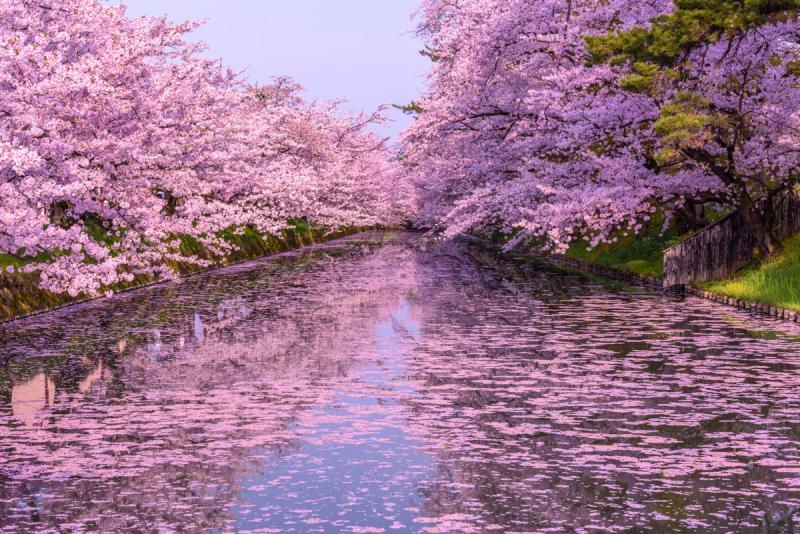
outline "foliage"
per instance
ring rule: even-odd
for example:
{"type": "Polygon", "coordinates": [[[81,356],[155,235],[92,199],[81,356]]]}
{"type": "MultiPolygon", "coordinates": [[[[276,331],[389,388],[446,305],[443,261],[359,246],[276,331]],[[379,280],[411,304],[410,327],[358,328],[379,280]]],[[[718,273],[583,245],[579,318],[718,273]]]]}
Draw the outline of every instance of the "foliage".
{"type": "Polygon", "coordinates": [[[225,231],[278,233],[287,227],[286,220],[302,218],[329,228],[401,223],[413,208],[413,191],[394,167],[384,141],[367,129],[383,119],[382,112],[357,115],[343,113],[336,103],[304,102],[300,87],[283,77],[266,86],[256,86],[201,53],[204,47],[187,39],[197,23],[174,25],[162,18],[127,19],[124,7],[109,6],[96,0],[0,0],[0,253],[4,253],[8,270],[19,268],[37,277],[42,288],[59,293],[98,295],[141,277],[171,278],[179,274],[174,265],[191,263],[201,267],[233,253],[235,240],[222,238],[225,231]],[[184,244],[193,239],[207,253],[201,257],[184,244]]]}
{"type": "Polygon", "coordinates": [[[575,240],[565,254],[570,257],[585,262],[614,268],[642,275],[657,277],[663,276],[664,267],[663,252],[677,241],[678,237],[674,227],[670,227],[667,231],[663,231],[663,217],[657,219],[638,235],[631,234],[617,236],[618,240],[613,243],[605,243],[590,249],[588,241],[584,240],[575,240]]]}
{"type": "MultiPolygon", "coordinates": [[[[800,9],[800,0],[675,0],[674,10],[654,18],[649,27],[638,27],[627,31],[600,36],[588,36],[589,49],[595,61],[632,61],[671,66],[698,46],[740,37],[742,33],[761,26],[795,16],[795,10],[800,9]]],[[[657,71],[650,71],[652,76],[657,71]]]]}
{"type": "Polygon", "coordinates": [[[765,219],[754,207],[757,200],[778,184],[792,179],[800,161],[800,91],[800,30],[796,1],[728,0],[695,1],[685,0],[471,0],[455,3],[442,0],[424,0],[419,30],[438,60],[432,65],[428,92],[419,101],[420,117],[404,134],[404,164],[420,188],[421,206],[417,223],[446,235],[468,232],[515,234],[508,247],[546,242],[555,251],[564,252],[573,240],[588,240],[591,247],[611,242],[626,228],[640,233],[657,211],[688,211],[703,204],[723,212],[738,210],[766,255],[780,249],[765,219]]]}
{"type": "Polygon", "coordinates": [[[656,136],[655,158],[664,171],[702,174],[719,179],[720,185],[702,192],[717,201],[738,209],[763,254],[770,255],[780,248],[765,218],[754,208],[758,198],[767,194],[774,184],[792,180],[797,163],[796,137],[798,40],[798,10],[800,3],[795,0],[713,0],[709,1],[677,0],[673,11],[654,18],[649,26],[586,38],[593,63],[607,61],[627,67],[632,73],[622,79],[621,86],[626,90],[651,96],[658,102],[659,116],[651,125],[656,136]]]}

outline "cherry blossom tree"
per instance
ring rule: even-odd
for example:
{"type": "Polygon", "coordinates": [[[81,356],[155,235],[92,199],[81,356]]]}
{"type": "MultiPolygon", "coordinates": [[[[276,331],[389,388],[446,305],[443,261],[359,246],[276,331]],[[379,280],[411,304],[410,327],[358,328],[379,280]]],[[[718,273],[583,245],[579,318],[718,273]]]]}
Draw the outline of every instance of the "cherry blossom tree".
{"type": "Polygon", "coordinates": [[[796,179],[796,170],[800,161],[799,143],[800,79],[800,2],[763,0],[744,2],[729,0],[712,0],[701,4],[677,0],[675,12],[654,19],[652,26],[588,39],[595,60],[607,60],[625,66],[626,75],[620,85],[629,91],[651,96],[658,106],[658,116],[648,124],[656,136],[653,152],[654,165],[662,174],[685,175],[690,183],[701,184],[700,197],[738,211],[764,256],[777,252],[781,247],[771,228],[769,213],[763,213],[757,203],[760,198],[768,198],[777,187],[796,179]]]}
{"type": "Polygon", "coordinates": [[[382,114],[351,116],[340,112],[337,104],[306,103],[300,96],[300,88],[287,79],[277,79],[271,86],[255,87],[217,61],[203,55],[204,46],[188,39],[197,23],[174,25],[161,18],[126,18],[124,7],[108,6],[93,0],[1,0],[0,9],[0,251],[28,258],[25,270],[38,273],[43,289],[97,295],[114,283],[131,281],[138,274],[175,277],[166,260],[205,263],[180,251],[180,236],[193,236],[215,253],[224,254],[232,246],[219,237],[222,230],[241,230],[249,226],[268,233],[284,229],[290,219],[306,218],[309,222],[331,228],[348,225],[394,224],[406,217],[413,202],[412,189],[395,187],[398,179],[385,143],[367,130],[382,114]]]}
{"type": "MultiPolygon", "coordinates": [[[[420,11],[420,33],[427,39],[426,53],[434,60],[428,93],[413,106],[420,111],[417,122],[404,134],[404,161],[420,187],[423,205],[417,223],[451,235],[466,231],[489,233],[497,230],[515,236],[509,246],[521,243],[549,244],[562,252],[575,237],[587,237],[593,243],[614,239],[621,232],[638,231],[657,210],[692,212],[696,202],[715,202],[741,211],[766,253],[776,250],[760,229],[755,199],[771,182],[788,180],[794,167],[797,44],[794,15],[785,7],[775,7],[760,17],[746,17],[732,29],[704,32],[692,43],[673,30],[673,56],[659,57],[664,29],[699,9],[696,2],[567,0],[480,0],[456,2],[426,0],[420,11]],[[736,170],[720,172],[731,147],[736,170]]],[[[737,2],[725,2],[729,15],[748,10],[737,2]]]]}
{"type": "Polygon", "coordinates": [[[428,40],[428,52],[434,60],[429,92],[417,105],[423,110],[415,124],[404,134],[406,163],[420,184],[423,199],[419,223],[450,235],[465,231],[490,232],[496,230],[516,235],[516,242],[543,239],[562,248],[579,231],[591,228],[599,240],[625,221],[627,210],[619,201],[624,194],[636,196],[629,203],[638,202],[645,192],[628,187],[616,177],[623,172],[639,183],[649,175],[641,165],[639,124],[656,111],[646,97],[626,94],[615,86],[617,71],[604,65],[588,68],[584,35],[631,27],[669,8],[666,1],[641,2],[553,1],[535,2],[499,0],[451,3],[433,0],[423,4],[421,32],[428,40]]]}

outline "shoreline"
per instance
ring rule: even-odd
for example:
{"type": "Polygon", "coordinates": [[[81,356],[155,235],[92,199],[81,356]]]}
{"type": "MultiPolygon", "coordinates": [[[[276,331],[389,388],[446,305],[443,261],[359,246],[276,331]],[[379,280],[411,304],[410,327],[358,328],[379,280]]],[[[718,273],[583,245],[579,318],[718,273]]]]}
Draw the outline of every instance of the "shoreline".
{"type": "Polygon", "coordinates": [[[557,267],[565,267],[582,271],[589,274],[602,276],[614,280],[660,291],[665,294],[676,296],[691,296],[749,312],[754,316],[769,317],[790,322],[800,323],[800,312],[761,302],[738,299],[693,286],[686,286],[681,290],[668,290],[663,287],[662,279],[640,275],[619,269],[584,262],[561,256],[534,254],[527,255],[557,267]]]}
{"type": "MultiPolygon", "coordinates": [[[[280,238],[271,235],[277,245],[274,250],[266,250],[262,253],[249,255],[245,253],[242,257],[226,259],[219,263],[209,267],[192,270],[180,274],[178,281],[256,260],[311,247],[328,242],[375,230],[372,228],[350,228],[326,234],[319,230],[299,231],[293,231],[280,238]]],[[[173,282],[169,280],[151,280],[140,283],[134,283],[116,290],[112,296],[82,297],[68,298],[65,302],[35,309],[29,312],[11,315],[0,319],[0,326],[6,326],[22,320],[43,315],[87,303],[113,298],[118,295],[173,282]]],[[[40,294],[45,295],[45,290],[39,290],[40,294]]]]}

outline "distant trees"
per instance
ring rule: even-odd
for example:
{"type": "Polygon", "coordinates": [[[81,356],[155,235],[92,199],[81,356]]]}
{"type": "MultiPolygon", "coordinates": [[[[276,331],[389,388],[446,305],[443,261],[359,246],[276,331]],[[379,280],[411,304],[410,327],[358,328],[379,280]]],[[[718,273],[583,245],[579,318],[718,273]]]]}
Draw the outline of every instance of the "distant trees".
{"type": "Polygon", "coordinates": [[[60,292],[99,294],[112,284],[132,279],[136,273],[173,277],[164,259],[203,263],[180,252],[178,236],[190,235],[222,254],[229,245],[218,236],[221,230],[254,227],[266,233],[284,228],[289,219],[302,218],[327,227],[397,223],[408,216],[414,194],[394,168],[384,141],[366,129],[382,119],[381,114],[354,116],[341,112],[335,104],[306,103],[299,95],[300,88],[285,78],[264,87],[253,86],[215,60],[201,55],[203,47],[186,39],[196,24],[173,25],[160,18],[127,19],[123,8],[102,5],[95,0],[11,0],[0,2],[0,251],[37,258],[24,269],[39,273],[42,287],[60,292]]]}
{"type": "Polygon", "coordinates": [[[429,92],[418,103],[419,119],[405,134],[405,163],[422,187],[422,206],[419,223],[452,234],[466,230],[486,232],[497,230],[516,236],[512,244],[534,241],[562,250],[577,236],[596,242],[614,239],[619,232],[636,231],[658,210],[680,211],[697,225],[704,221],[696,206],[711,202],[740,212],[765,255],[780,249],[763,215],[755,207],[756,200],[781,183],[794,180],[799,154],[800,55],[797,1],[587,0],[467,0],[459,3],[425,0],[420,28],[434,61],[429,92]]]}

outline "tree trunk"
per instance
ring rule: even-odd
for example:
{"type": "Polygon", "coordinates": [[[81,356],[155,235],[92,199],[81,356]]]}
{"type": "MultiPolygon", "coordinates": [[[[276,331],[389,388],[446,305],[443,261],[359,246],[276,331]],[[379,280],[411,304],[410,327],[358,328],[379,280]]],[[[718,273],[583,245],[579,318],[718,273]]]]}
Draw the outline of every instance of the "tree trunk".
{"type": "Polygon", "coordinates": [[[704,228],[709,224],[705,214],[705,205],[700,202],[696,202],[691,199],[687,199],[683,207],[675,212],[675,223],[676,229],[680,235],[700,230],[704,228]]]}
{"type": "Polygon", "coordinates": [[[74,206],[70,202],[61,200],[53,202],[50,206],[49,213],[49,218],[51,223],[63,229],[69,229],[75,222],[68,214],[68,210],[74,206]]]}
{"type": "Polygon", "coordinates": [[[739,202],[738,211],[747,229],[756,240],[756,244],[763,258],[767,258],[780,252],[782,248],[779,240],[775,238],[771,229],[767,223],[766,218],[760,211],[747,192],[744,191],[739,194],[739,202]]]}

